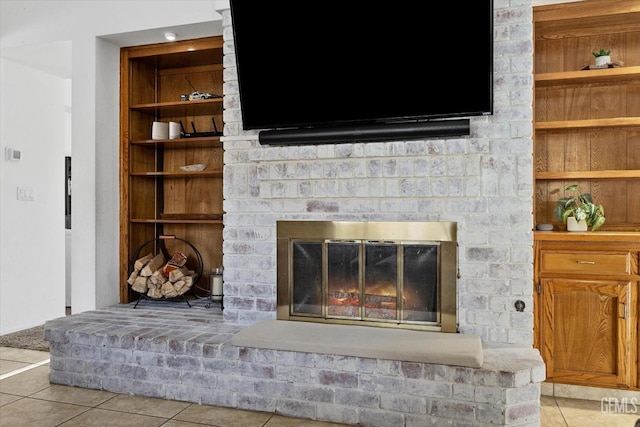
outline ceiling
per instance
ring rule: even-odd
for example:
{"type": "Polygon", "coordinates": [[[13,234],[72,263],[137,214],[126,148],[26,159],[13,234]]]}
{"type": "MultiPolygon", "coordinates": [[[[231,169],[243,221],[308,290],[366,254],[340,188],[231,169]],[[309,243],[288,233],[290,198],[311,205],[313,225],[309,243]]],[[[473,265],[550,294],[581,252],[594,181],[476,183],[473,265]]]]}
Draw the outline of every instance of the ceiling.
{"type": "MultiPolygon", "coordinates": [[[[67,41],[6,48],[2,49],[2,57],[64,79],[72,79],[72,41],[67,41]]],[[[186,40],[222,34],[222,21],[205,22],[124,33],[101,36],[99,38],[107,41],[119,47],[132,46],[166,42],[164,32],[174,32],[177,36],[177,40],[186,40]]]]}

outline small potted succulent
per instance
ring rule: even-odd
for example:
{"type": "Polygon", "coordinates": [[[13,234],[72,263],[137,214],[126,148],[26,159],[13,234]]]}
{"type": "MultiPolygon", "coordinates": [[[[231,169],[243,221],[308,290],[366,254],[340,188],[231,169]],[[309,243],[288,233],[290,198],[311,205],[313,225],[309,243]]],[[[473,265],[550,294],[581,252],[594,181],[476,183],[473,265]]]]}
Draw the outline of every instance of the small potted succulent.
{"type": "Polygon", "coordinates": [[[604,48],[600,48],[600,49],[592,52],[595,58],[595,65],[598,66],[603,66],[609,64],[611,61],[611,55],[610,57],[611,50],[605,50],[604,48]]]}
{"type": "Polygon", "coordinates": [[[570,192],[575,192],[579,194],[572,197],[564,197],[558,200],[554,209],[554,216],[567,225],[567,231],[586,231],[587,227],[591,227],[591,231],[595,231],[605,223],[605,213],[602,205],[597,205],[593,202],[591,194],[587,193],[578,193],[578,185],[574,184],[566,188],[565,191],[570,192]]]}

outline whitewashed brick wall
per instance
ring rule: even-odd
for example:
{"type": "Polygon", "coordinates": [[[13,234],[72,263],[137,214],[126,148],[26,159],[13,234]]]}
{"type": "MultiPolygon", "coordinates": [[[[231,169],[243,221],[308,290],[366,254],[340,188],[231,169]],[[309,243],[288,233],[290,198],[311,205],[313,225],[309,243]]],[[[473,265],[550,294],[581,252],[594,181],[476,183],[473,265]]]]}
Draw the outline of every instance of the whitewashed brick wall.
{"type": "MultiPolygon", "coordinates": [[[[533,73],[532,9],[531,0],[494,0],[494,116],[471,118],[471,136],[458,138],[280,147],[259,145],[256,131],[242,131],[230,11],[223,11],[225,45],[224,122],[224,266],[225,320],[247,324],[276,317],[276,220],[454,221],[458,223],[459,261],[459,323],[461,332],[480,335],[485,343],[533,344],[533,233],[533,160],[532,121],[533,73]],[[526,305],[524,312],[517,312],[513,304],[522,299],[526,305]]],[[[445,57],[453,60],[441,65],[471,71],[474,64],[464,63],[465,52],[445,52],[445,57]]]]}

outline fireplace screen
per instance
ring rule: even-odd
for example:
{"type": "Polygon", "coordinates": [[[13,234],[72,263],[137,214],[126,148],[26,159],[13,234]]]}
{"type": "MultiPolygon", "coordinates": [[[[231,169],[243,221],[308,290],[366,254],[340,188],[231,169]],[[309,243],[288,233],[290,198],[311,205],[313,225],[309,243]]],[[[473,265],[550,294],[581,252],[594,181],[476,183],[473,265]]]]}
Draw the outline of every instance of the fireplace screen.
{"type": "Polygon", "coordinates": [[[365,324],[381,326],[396,326],[418,329],[433,329],[451,332],[456,330],[456,244],[449,232],[440,233],[443,224],[448,231],[452,223],[369,223],[303,222],[279,222],[278,230],[278,319],[365,324]],[[384,224],[388,238],[378,240],[379,234],[369,229],[379,224],[384,224]],[[427,236],[412,229],[422,227],[426,224],[439,224],[427,236]],[[341,228],[345,234],[339,238],[341,228]],[[403,230],[410,231],[405,237],[403,230]]]}

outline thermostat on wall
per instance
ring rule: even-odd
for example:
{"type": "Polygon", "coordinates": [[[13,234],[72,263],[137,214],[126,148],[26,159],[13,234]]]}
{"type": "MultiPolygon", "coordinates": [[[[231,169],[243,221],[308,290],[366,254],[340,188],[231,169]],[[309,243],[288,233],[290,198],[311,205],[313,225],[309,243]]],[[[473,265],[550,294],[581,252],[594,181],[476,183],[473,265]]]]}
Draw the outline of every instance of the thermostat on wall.
{"type": "Polygon", "coordinates": [[[18,161],[21,160],[21,150],[18,150],[7,147],[6,150],[6,160],[18,161]]]}

